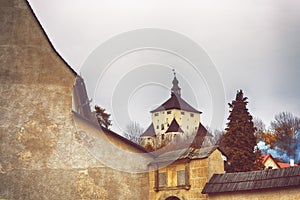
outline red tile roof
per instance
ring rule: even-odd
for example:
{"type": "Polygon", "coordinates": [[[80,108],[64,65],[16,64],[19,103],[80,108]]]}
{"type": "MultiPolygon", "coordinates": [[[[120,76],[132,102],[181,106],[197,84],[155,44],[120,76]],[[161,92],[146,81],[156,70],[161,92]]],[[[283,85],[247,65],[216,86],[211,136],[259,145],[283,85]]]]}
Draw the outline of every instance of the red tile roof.
{"type": "Polygon", "coordinates": [[[267,160],[270,156],[274,161],[275,162],[276,162],[274,158],[273,158],[271,154],[264,154],[266,155],[262,155],[262,163],[264,164],[267,160]]]}
{"type": "MultiPolygon", "coordinates": [[[[288,163],[277,162],[277,164],[278,164],[280,168],[287,168],[292,166],[288,163]]],[[[294,164],[294,166],[299,166],[296,164],[294,164]]]]}
{"type": "MultiPolygon", "coordinates": [[[[266,155],[262,155],[262,163],[264,164],[267,160],[269,158],[273,159],[273,160],[277,165],[279,168],[285,168],[290,167],[292,166],[288,163],[277,162],[273,157],[271,154],[264,154],[266,155]]],[[[296,164],[294,164],[294,166],[299,166],[296,164]]]]}

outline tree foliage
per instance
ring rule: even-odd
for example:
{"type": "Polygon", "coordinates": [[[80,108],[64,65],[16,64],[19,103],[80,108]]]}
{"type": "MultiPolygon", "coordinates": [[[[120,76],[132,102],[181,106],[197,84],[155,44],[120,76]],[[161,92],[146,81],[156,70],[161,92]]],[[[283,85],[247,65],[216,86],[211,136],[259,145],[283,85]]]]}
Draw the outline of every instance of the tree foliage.
{"type": "Polygon", "coordinates": [[[266,132],[266,126],[264,122],[259,118],[257,117],[256,116],[253,120],[254,126],[256,130],[255,131],[255,135],[257,139],[257,142],[262,141],[264,140],[264,136],[266,132]]]}
{"type": "Polygon", "coordinates": [[[252,117],[249,113],[247,107],[247,97],[244,97],[242,90],[237,92],[236,97],[229,106],[231,110],[228,118],[229,122],[227,124],[226,132],[223,136],[220,142],[220,145],[227,155],[227,163],[225,166],[225,170],[228,172],[236,172],[245,171],[258,170],[263,168],[261,161],[261,156],[260,152],[256,147],[256,142],[257,140],[254,134],[256,129],[252,120],[252,117]]]}
{"type": "Polygon", "coordinates": [[[110,119],[111,114],[108,114],[105,109],[97,105],[95,105],[95,107],[96,117],[98,122],[101,127],[109,128],[112,124],[111,120],[110,119]]]}
{"type": "Polygon", "coordinates": [[[286,154],[290,159],[294,159],[298,157],[297,152],[299,147],[300,150],[300,137],[298,136],[300,131],[300,118],[299,118],[288,112],[282,112],[276,115],[275,114],[275,118],[271,123],[271,128],[272,134],[270,134],[272,138],[270,141],[266,140],[266,144],[269,144],[272,149],[276,149],[281,152],[286,154]]]}
{"type": "Polygon", "coordinates": [[[135,122],[130,122],[126,127],[126,129],[124,135],[127,139],[131,140],[132,142],[139,143],[139,139],[141,134],[142,134],[144,130],[140,125],[139,123],[135,122]]]}

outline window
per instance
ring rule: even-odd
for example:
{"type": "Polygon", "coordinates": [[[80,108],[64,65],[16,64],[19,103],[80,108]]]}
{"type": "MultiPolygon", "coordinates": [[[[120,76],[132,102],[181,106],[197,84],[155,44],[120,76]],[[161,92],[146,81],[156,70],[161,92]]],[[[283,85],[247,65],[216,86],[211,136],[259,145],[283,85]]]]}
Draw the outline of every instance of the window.
{"type": "Polygon", "coordinates": [[[165,187],[166,185],[166,172],[160,172],[158,176],[159,176],[158,180],[159,178],[158,185],[160,187],[165,187]]]}
{"type": "Polygon", "coordinates": [[[194,114],[192,113],[191,112],[190,117],[194,117],[194,114]]]}
{"type": "Polygon", "coordinates": [[[166,135],[162,134],[162,139],[163,141],[165,137],[164,136],[166,135]]]}
{"type": "Polygon", "coordinates": [[[167,114],[171,114],[173,112],[171,111],[167,111],[167,114]]]}
{"type": "Polygon", "coordinates": [[[158,124],[156,128],[159,129],[159,125],[158,124]]]}
{"type": "Polygon", "coordinates": [[[184,115],[185,113],[186,112],[181,112],[181,115],[184,115]]]}
{"type": "Polygon", "coordinates": [[[164,130],[164,124],[161,124],[161,130],[164,130]]]}
{"type": "Polygon", "coordinates": [[[157,116],[160,114],[158,113],[153,114],[156,116],[157,116]]]}
{"type": "Polygon", "coordinates": [[[189,126],[187,126],[187,129],[189,129],[189,126]]]}
{"type": "Polygon", "coordinates": [[[185,170],[180,170],[178,171],[177,172],[177,184],[178,186],[182,186],[185,185],[185,170]]]}

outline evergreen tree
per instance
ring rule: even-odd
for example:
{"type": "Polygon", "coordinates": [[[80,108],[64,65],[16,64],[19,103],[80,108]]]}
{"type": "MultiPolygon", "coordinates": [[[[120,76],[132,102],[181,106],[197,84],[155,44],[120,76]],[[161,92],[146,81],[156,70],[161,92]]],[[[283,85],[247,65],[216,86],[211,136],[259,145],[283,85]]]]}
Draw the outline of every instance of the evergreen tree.
{"type": "Polygon", "coordinates": [[[256,129],[255,128],[252,119],[252,117],[249,113],[246,107],[247,103],[247,97],[244,97],[241,89],[236,95],[236,99],[230,104],[229,102],[230,114],[228,118],[229,122],[227,124],[226,132],[221,140],[220,145],[224,150],[227,155],[227,163],[225,166],[225,170],[228,172],[236,172],[256,170],[263,169],[261,161],[261,156],[260,152],[256,146],[256,138],[254,134],[256,129]]]}
{"type": "Polygon", "coordinates": [[[98,122],[101,127],[110,128],[108,127],[112,125],[110,118],[111,115],[107,113],[106,113],[105,109],[100,107],[101,106],[95,105],[95,107],[96,117],[98,122]]]}

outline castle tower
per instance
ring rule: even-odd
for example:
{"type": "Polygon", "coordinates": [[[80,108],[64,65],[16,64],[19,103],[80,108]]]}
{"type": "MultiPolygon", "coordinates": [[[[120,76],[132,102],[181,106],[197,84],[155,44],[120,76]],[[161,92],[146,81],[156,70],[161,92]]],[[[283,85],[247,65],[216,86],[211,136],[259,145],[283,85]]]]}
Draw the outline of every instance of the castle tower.
{"type": "Polygon", "coordinates": [[[197,110],[187,103],[181,96],[181,89],[179,86],[179,82],[177,79],[175,71],[174,72],[174,77],[172,82],[171,93],[171,97],[161,105],[155,109],[151,111],[152,119],[152,123],[141,136],[141,145],[149,149],[149,145],[154,149],[159,148],[164,141],[171,141],[176,136],[183,138],[191,134],[198,132],[199,127],[203,127],[200,123],[200,116],[201,112],[197,110]]]}

